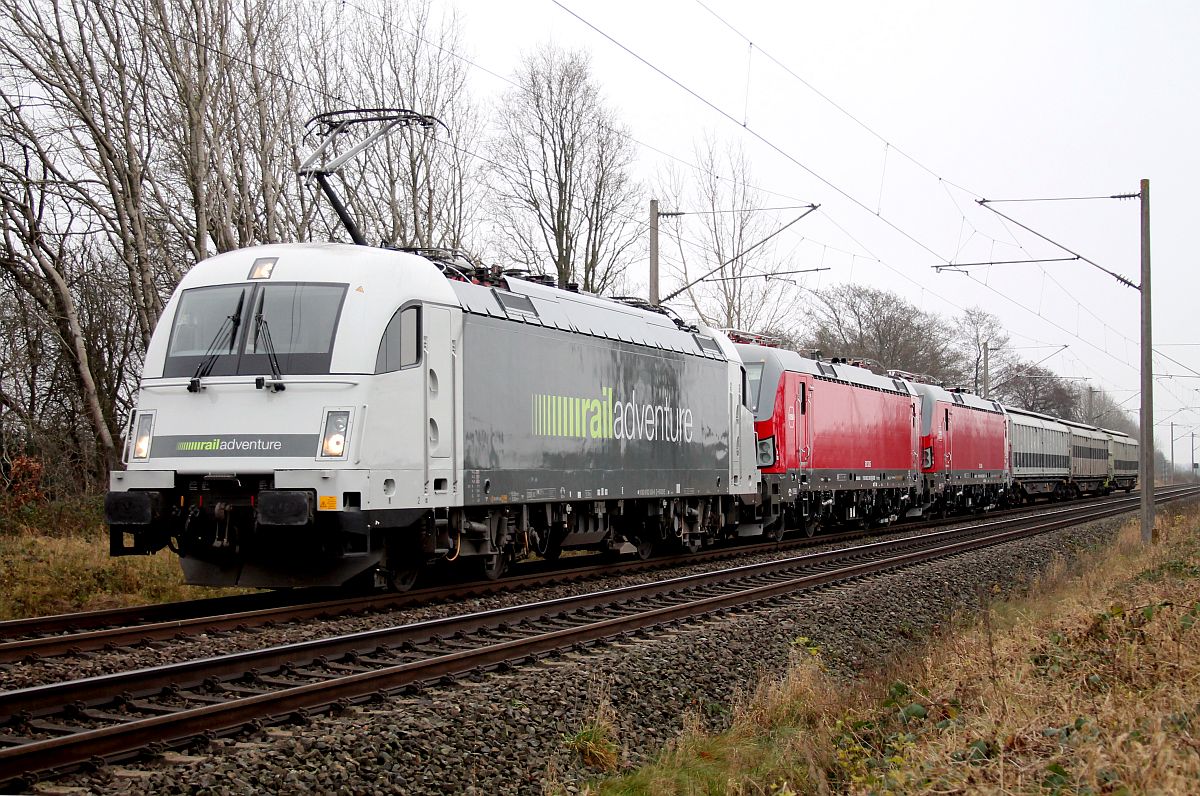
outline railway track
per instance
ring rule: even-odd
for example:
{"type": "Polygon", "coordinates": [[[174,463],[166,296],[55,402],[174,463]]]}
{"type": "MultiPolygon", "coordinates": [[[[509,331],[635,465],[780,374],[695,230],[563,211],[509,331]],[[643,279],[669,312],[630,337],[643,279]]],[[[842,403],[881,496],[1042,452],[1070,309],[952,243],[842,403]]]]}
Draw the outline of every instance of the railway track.
{"type": "MultiPolygon", "coordinates": [[[[681,566],[734,559],[764,552],[785,552],[822,544],[839,543],[893,530],[914,530],[968,522],[968,518],[952,517],[880,529],[848,531],[809,538],[802,537],[749,545],[724,546],[691,554],[671,555],[648,560],[594,563],[599,556],[579,557],[578,563],[558,562],[553,569],[535,563],[502,580],[446,584],[404,593],[374,593],[350,595],[327,588],[245,595],[24,619],[0,623],[0,664],[45,658],[183,637],[228,632],[275,623],[310,620],[392,610],[607,577],[661,570],[681,566]]],[[[1005,510],[986,515],[994,519],[1046,510],[1046,505],[1005,510]]],[[[1104,500],[1087,504],[1102,505],[1104,500]]]]}
{"type": "MultiPolygon", "coordinates": [[[[39,772],[60,771],[97,759],[117,759],[168,745],[184,745],[194,738],[368,700],[379,694],[470,672],[504,667],[661,626],[763,602],[841,582],[1031,536],[1070,525],[1106,518],[1135,509],[1137,496],[1053,511],[1046,516],[991,520],[969,526],[575,596],[213,658],[0,693],[0,784],[27,782],[39,772]]],[[[1159,502],[1200,494],[1198,487],[1159,494],[1159,502]]]]}

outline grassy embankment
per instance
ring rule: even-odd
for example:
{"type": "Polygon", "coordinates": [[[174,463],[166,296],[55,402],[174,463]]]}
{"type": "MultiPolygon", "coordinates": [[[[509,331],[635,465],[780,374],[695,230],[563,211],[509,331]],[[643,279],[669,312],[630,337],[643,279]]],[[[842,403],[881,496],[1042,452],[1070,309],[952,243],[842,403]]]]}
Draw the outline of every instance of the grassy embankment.
{"type": "Polygon", "coordinates": [[[16,507],[0,505],[0,620],[32,616],[197,598],[238,592],[243,590],[216,590],[184,585],[177,558],[166,549],[153,556],[109,558],[107,529],[103,523],[102,498],[82,498],[70,501],[32,502],[16,507]]]}
{"type": "MultiPolygon", "coordinates": [[[[1140,548],[1136,523],[1127,525],[1116,544],[1069,571],[1059,563],[1024,597],[993,604],[986,614],[956,623],[959,627],[922,652],[851,684],[835,679],[822,665],[819,647],[805,639],[797,640],[797,660],[785,678],[763,683],[735,708],[731,730],[715,736],[701,731],[698,720],[652,764],[590,787],[593,794],[1001,793],[1112,794],[1200,792],[1200,508],[1187,508],[1168,507],[1160,516],[1162,542],[1149,552],[1140,548]]],[[[616,762],[612,756],[592,759],[596,768],[616,762]]],[[[620,739],[610,734],[611,749],[620,739]]]]}

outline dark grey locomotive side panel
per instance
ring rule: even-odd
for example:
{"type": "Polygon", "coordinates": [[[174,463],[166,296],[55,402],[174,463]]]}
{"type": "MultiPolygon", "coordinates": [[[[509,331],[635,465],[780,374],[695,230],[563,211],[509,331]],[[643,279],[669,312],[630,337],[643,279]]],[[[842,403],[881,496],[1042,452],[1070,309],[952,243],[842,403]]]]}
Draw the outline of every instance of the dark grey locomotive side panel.
{"type": "Polygon", "coordinates": [[[719,493],[727,488],[730,435],[726,362],[471,314],[464,314],[464,453],[465,501],[468,505],[557,500],[611,499],[719,493]]]}

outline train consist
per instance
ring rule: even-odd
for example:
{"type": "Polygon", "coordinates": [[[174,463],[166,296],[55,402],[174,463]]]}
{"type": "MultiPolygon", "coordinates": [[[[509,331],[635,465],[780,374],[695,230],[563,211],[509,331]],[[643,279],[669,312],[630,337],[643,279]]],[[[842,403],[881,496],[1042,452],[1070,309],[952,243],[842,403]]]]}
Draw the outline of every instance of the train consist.
{"type": "Polygon", "coordinates": [[[969,394],[752,343],[735,343],[721,331],[687,323],[636,301],[605,299],[470,265],[450,255],[343,244],[290,244],[235,250],[198,263],[184,278],[166,307],[147,351],[136,410],[129,421],[125,470],[113,472],[105,506],[112,555],[146,554],[170,546],[192,584],[280,587],[368,582],[404,589],[434,561],[470,563],[495,578],[512,562],[534,554],[551,560],[570,547],[648,556],[658,546],[695,549],[726,537],[814,533],[819,527],[855,523],[877,525],[936,512],[979,510],[1040,495],[1064,497],[1136,486],[1137,444],[1125,435],[1011,409],[969,394]]]}
{"type": "Polygon", "coordinates": [[[1132,489],[1138,484],[1138,444],[1125,434],[1008,407],[960,390],[948,390],[893,371],[884,376],[842,360],[819,362],[786,350],[748,343],[736,345],[748,374],[762,480],[757,512],[769,537],[799,529],[810,536],[818,527],[851,524],[887,525],[901,518],[981,510],[1026,502],[1038,497],[1061,499],[1132,489]]]}

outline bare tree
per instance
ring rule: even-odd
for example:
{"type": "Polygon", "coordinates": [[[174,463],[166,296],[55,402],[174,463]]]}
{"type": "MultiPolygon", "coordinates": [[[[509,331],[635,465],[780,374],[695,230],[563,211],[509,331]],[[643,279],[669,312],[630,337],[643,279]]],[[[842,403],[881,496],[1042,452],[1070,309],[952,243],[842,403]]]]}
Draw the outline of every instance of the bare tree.
{"type": "Polygon", "coordinates": [[[312,144],[303,139],[303,121],[313,114],[370,102],[405,105],[439,116],[450,129],[433,138],[399,137],[351,180],[364,180],[361,213],[380,237],[403,245],[469,246],[482,205],[474,146],[482,126],[466,91],[457,24],[452,17],[435,20],[430,0],[401,4],[369,0],[360,15],[315,0],[294,4],[268,0],[12,0],[0,7],[0,284],[0,458],[30,451],[62,471],[61,484],[77,485],[81,475],[97,486],[119,453],[122,419],[133,398],[144,350],[172,290],[192,263],[216,252],[267,242],[331,237],[336,224],[295,170],[312,144]],[[374,167],[393,170],[373,182],[365,176],[374,167]]]}
{"type": "Polygon", "coordinates": [[[592,76],[589,56],[546,45],[524,59],[515,77],[517,87],[506,93],[491,151],[496,198],[498,247],[508,257],[537,272],[553,272],[561,285],[578,281],[584,290],[600,293],[616,286],[637,250],[640,227],[634,219],[641,213],[640,189],[630,174],[635,153],[628,135],[602,97],[592,76]]]}
{"type": "Polygon", "coordinates": [[[373,13],[358,21],[348,57],[355,84],[352,93],[375,107],[401,107],[436,117],[444,126],[427,129],[414,127],[397,132],[376,145],[346,171],[354,209],[364,220],[363,231],[399,246],[472,248],[482,182],[481,163],[472,154],[482,134],[482,122],[466,86],[466,66],[452,54],[462,49],[461,26],[453,12],[435,19],[431,0],[416,0],[405,4],[378,2],[373,13]]]}
{"type": "Polygon", "coordinates": [[[1139,423],[1130,413],[1131,404],[1133,416],[1137,415],[1137,405],[1135,401],[1127,400],[1123,402],[1118,401],[1106,391],[1098,389],[1090,397],[1090,409],[1088,414],[1081,418],[1085,423],[1125,433],[1137,438],[1139,431],[1139,423]]]}
{"type": "Polygon", "coordinates": [[[713,271],[709,276],[685,292],[693,310],[709,325],[758,332],[770,330],[787,336],[790,331],[788,294],[793,282],[774,276],[782,265],[772,245],[756,246],[778,229],[777,223],[760,211],[765,204],[762,194],[752,186],[753,177],[749,161],[739,143],[721,146],[711,135],[695,145],[694,168],[684,171],[673,167],[665,171],[658,190],[672,209],[685,212],[671,220],[676,256],[665,270],[685,285],[713,271]]]}
{"type": "Polygon", "coordinates": [[[162,287],[178,278],[152,242],[154,223],[149,219],[147,183],[152,145],[147,123],[147,88],[143,79],[150,70],[150,48],[137,17],[130,17],[128,10],[99,0],[20,0],[5,5],[0,14],[0,55],[6,71],[2,93],[9,138],[37,164],[42,177],[52,183],[61,203],[71,203],[79,209],[73,212],[96,233],[102,235],[127,272],[129,298],[136,309],[143,342],[147,342],[163,306],[162,287]]]}
{"type": "Polygon", "coordinates": [[[986,346],[990,381],[994,384],[1002,378],[1001,374],[1017,359],[1009,347],[1009,335],[997,317],[980,307],[969,307],[955,319],[956,339],[960,345],[964,356],[968,380],[975,394],[981,395],[983,388],[983,366],[986,346]]]}
{"type": "Polygon", "coordinates": [[[832,288],[811,292],[813,299],[807,306],[809,313],[808,344],[828,355],[871,360],[886,369],[897,369],[922,375],[941,383],[960,385],[965,374],[963,353],[955,348],[953,328],[940,316],[920,310],[897,294],[859,284],[848,283],[832,288]]]}
{"type": "Polygon", "coordinates": [[[109,462],[115,461],[114,424],[110,409],[99,393],[73,283],[83,265],[72,247],[72,238],[82,232],[68,205],[61,203],[54,192],[57,186],[45,162],[26,151],[23,172],[5,162],[0,178],[0,234],[4,235],[0,249],[0,268],[52,325],[57,335],[58,351],[71,366],[82,415],[87,418],[100,448],[100,455],[109,462]]]}
{"type": "Polygon", "coordinates": [[[1051,371],[1030,363],[1018,362],[1008,369],[1004,380],[993,388],[993,395],[1003,403],[1030,411],[1043,413],[1063,419],[1083,421],[1080,392],[1069,382],[1058,378],[1051,371]]]}

